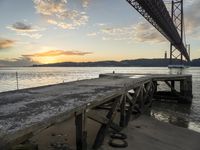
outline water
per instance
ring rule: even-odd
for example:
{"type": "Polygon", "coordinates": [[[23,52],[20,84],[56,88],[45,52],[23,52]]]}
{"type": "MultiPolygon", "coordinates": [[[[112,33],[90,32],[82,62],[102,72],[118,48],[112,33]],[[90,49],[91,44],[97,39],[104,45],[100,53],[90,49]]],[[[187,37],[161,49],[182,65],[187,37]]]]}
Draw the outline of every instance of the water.
{"type": "MultiPolygon", "coordinates": [[[[136,67],[40,67],[20,67],[16,68],[8,67],[7,68],[1,67],[0,70],[0,92],[8,91],[17,89],[16,71],[18,74],[18,83],[19,89],[27,88],[59,83],[79,80],[84,79],[97,78],[99,74],[104,73],[110,73],[114,71],[117,73],[152,73],[156,74],[157,73],[165,74],[170,73],[168,68],[136,67]]],[[[185,74],[193,74],[193,102],[191,106],[180,104],[176,104],[155,102],[151,111],[151,115],[156,119],[183,127],[191,129],[200,132],[200,72],[200,68],[189,68],[182,71],[185,74]]]]}

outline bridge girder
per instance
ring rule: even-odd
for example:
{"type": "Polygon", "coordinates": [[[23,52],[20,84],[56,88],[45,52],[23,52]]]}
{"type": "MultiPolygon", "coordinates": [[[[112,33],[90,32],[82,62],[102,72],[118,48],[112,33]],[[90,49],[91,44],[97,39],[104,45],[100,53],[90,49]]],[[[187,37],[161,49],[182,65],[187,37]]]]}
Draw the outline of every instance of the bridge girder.
{"type": "Polygon", "coordinates": [[[174,24],[173,20],[170,15],[163,1],[164,0],[127,0],[127,2],[139,12],[143,17],[159,31],[175,48],[184,56],[187,61],[191,61],[190,60],[187,50],[184,45],[181,37],[174,24]]]}

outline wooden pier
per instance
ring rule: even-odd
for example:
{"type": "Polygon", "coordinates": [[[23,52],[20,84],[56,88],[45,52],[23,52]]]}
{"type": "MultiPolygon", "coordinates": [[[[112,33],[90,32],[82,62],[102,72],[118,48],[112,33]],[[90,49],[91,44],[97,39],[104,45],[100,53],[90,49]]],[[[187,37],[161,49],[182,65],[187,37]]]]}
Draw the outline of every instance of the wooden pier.
{"type": "Polygon", "coordinates": [[[76,133],[76,150],[87,150],[87,133],[86,122],[88,118],[98,122],[101,126],[97,134],[93,145],[93,149],[98,149],[103,142],[106,135],[111,128],[114,130],[119,131],[126,127],[133,116],[137,116],[141,114],[151,106],[153,99],[176,101],[183,103],[192,103],[192,75],[181,75],[131,74],[102,74],[98,78],[71,82],[54,85],[40,87],[0,93],[0,150],[14,149],[14,146],[23,143],[35,135],[48,128],[66,120],[73,116],[75,117],[76,133]],[[164,84],[171,90],[160,91],[158,87],[163,85],[164,84]],[[106,110],[106,115],[98,113],[98,110],[106,110]],[[118,115],[119,120],[117,123],[115,120],[118,115]]]}

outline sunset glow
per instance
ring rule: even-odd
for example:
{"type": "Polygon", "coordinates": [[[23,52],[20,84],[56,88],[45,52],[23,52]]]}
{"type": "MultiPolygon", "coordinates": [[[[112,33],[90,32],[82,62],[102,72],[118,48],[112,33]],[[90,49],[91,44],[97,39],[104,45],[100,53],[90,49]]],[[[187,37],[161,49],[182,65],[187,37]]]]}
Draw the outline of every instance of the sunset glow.
{"type": "MultiPolygon", "coordinates": [[[[39,63],[45,64],[49,63],[64,62],[73,61],[71,62],[114,60],[118,60],[144,58],[163,58],[165,51],[168,51],[168,57],[169,55],[169,42],[152,26],[133,9],[126,1],[104,0],[99,1],[87,0],[80,0],[76,1],[72,0],[9,0],[0,1],[0,27],[0,66],[9,66],[11,65],[18,66],[22,64],[26,66],[39,63]],[[10,60],[15,60],[14,62],[10,60]]],[[[200,16],[192,14],[199,14],[200,1],[196,0],[192,0],[190,1],[185,1],[184,9],[185,13],[187,41],[191,44],[191,55],[192,59],[200,57],[200,46],[199,42],[200,36],[200,16]]]]}

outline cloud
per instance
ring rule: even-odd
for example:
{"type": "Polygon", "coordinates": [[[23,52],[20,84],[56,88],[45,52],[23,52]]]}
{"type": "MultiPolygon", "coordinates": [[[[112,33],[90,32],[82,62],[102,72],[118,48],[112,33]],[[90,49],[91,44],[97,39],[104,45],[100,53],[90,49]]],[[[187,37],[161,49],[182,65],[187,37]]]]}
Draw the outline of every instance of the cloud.
{"type": "Polygon", "coordinates": [[[36,26],[33,26],[29,24],[27,24],[24,22],[17,22],[12,25],[7,27],[9,29],[16,32],[18,34],[16,35],[26,36],[32,38],[38,39],[42,37],[42,34],[40,32],[44,30],[46,29],[43,29],[36,26]]]}
{"type": "Polygon", "coordinates": [[[185,22],[186,30],[189,35],[194,36],[194,37],[199,36],[200,32],[199,34],[200,28],[200,11],[199,7],[200,5],[200,1],[198,0],[194,0],[194,1],[189,3],[186,8],[185,13],[185,22]]]}
{"type": "Polygon", "coordinates": [[[12,28],[16,30],[25,31],[32,31],[32,29],[31,25],[28,25],[22,22],[16,22],[16,23],[12,25],[12,28]]]}
{"type": "Polygon", "coordinates": [[[55,20],[49,19],[46,21],[50,24],[55,25],[63,29],[75,29],[75,27],[71,24],[63,22],[58,22],[55,20]]]}
{"type": "Polygon", "coordinates": [[[91,32],[93,33],[88,33],[87,36],[96,36],[98,34],[95,32],[91,32]]]}
{"type": "Polygon", "coordinates": [[[37,32],[45,30],[36,26],[33,26],[29,24],[22,22],[17,22],[12,25],[7,27],[8,29],[18,32],[37,32]]]}
{"type": "Polygon", "coordinates": [[[27,57],[22,56],[22,57],[14,59],[4,60],[0,59],[0,66],[32,66],[34,64],[40,64],[38,62],[34,61],[27,57]]]}
{"type": "Polygon", "coordinates": [[[33,1],[35,5],[35,7],[37,11],[37,13],[44,15],[49,15],[49,16],[53,14],[57,14],[61,13],[65,11],[65,4],[67,4],[67,1],[65,0],[33,0],[33,1]]]}
{"type": "Polygon", "coordinates": [[[81,56],[89,54],[93,54],[90,52],[86,52],[76,51],[72,51],[58,50],[51,50],[49,51],[38,53],[27,55],[22,55],[25,57],[30,57],[28,58],[35,57],[47,57],[62,56],[60,55],[67,56],[72,55],[81,56]]]}
{"type": "Polygon", "coordinates": [[[82,6],[85,8],[87,8],[89,4],[90,0],[82,0],[82,6]]]}
{"type": "Polygon", "coordinates": [[[36,33],[32,34],[28,33],[18,33],[18,35],[26,36],[32,38],[36,39],[40,39],[42,36],[42,34],[36,33]]]}
{"type": "MultiPolygon", "coordinates": [[[[87,34],[87,36],[91,35],[96,36],[101,36],[103,41],[104,40],[125,40],[141,42],[150,42],[150,43],[154,42],[158,43],[166,41],[164,37],[150,24],[146,21],[143,21],[139,23],[138,24],[125,26],[117,27],[105,25],[102,26],[96,33],[92,33],[87,34]]],[[[186,32],[186,37],[189,36],[196,39],[200,39],[200,11],[199,7],[200,5],[200,1],[198,0],[188,0],[184,5],[184,12],[186,32]]],[[[169,12],[171,12],[171,0],[167,5],[169,12]]]]}
{"type": "Polygon", "coordinates": [[[51,50],[49,51],[38,53],[23,55],[21,57],[12,59],[4,60],[5,59],[0,59],[0,66],[32,66],[33,64],[48,63],[50,63],[44,58],[50,58],[51,61],[50,62],[53,60],[54,64],[56,62],[63,62],[67,60],[67,57],[65,56],[81,56],[89,54],[93,54],[90,52],[73,51],[55,50],[51,50]],[[65,57],[62,57],[63,56],[65,57]]]}
{"type": "MultiPolygon", "coordinates": [[[[36,12],[46,17],[49,24],[55,25],[63,29],[75,29],[81,26],[86,24],[88,22],[88,18],[89,18],[84,11],[78,11],[74,9],[69,9],[67,6],[69,5],[67,0],[33,0],[33,1],[35,5],[36,12]]],[[[88,5],[89,1],[87,0],[82,0],[82,4],[83,8],[86,8],[88,5]]]]}
{"type": "Polygon", "coordinates": [[[0,38],[0,49],[10,48],[13,47],[13,46],[15,42],[14,40],[6,39],[4,39],[0,38]]]}
{"type": "Polygon", "coordinates": [[[139,42],[154,42],[158,43],[166,41],[162,35],[147,22],[140,22],[140,23],[133,25],[117,27],[103,26],[102,27],[99,32],[92,33],[86,34],[89,36],[95,36],[99,35],[102,36],[102,40],[114,40],[121,41],[125,40],[129,42],[129,43],[134,41],[139,42]]]}
{"type": "Polygon", "coordinates": [[[100,31],[101,36],[102,34],[102,39],[105,40],[132,40],[134,36],[133,37],[134,33],[133,30],[133,26],[125,26],[123,27],[103,27],[100,31]]]}
{"type": "MultiPolygon", "coordinates": [[[[187,38],[188,35],[194,38],[200,38],[200,11],[199,7],[200,5],[200,1],[198,0],[188,0],[184,2],[184,22],[185,26],[186,36],[187,38]]],[[[168,5],[170,8],[169,7],[169,12],[171,12],[171,1],[169,1],[168,5]]]]}
{"type": "Polygon", "coordinates": [[[134,34],[135,32],[134,38],[136,41],[143,42],[147,41],[148,42],[154,42],[158,43],[165,42],[166,40],[162,35],[161,33],[157,31],[154,27],[147,22],[141,22],[137,24],[134,28],[134,34]]]}
{"type": "Polygon", "coordinates": [[[106,24],[104,23],[98,23],[97,26],[106,26],[106,24]]]}

